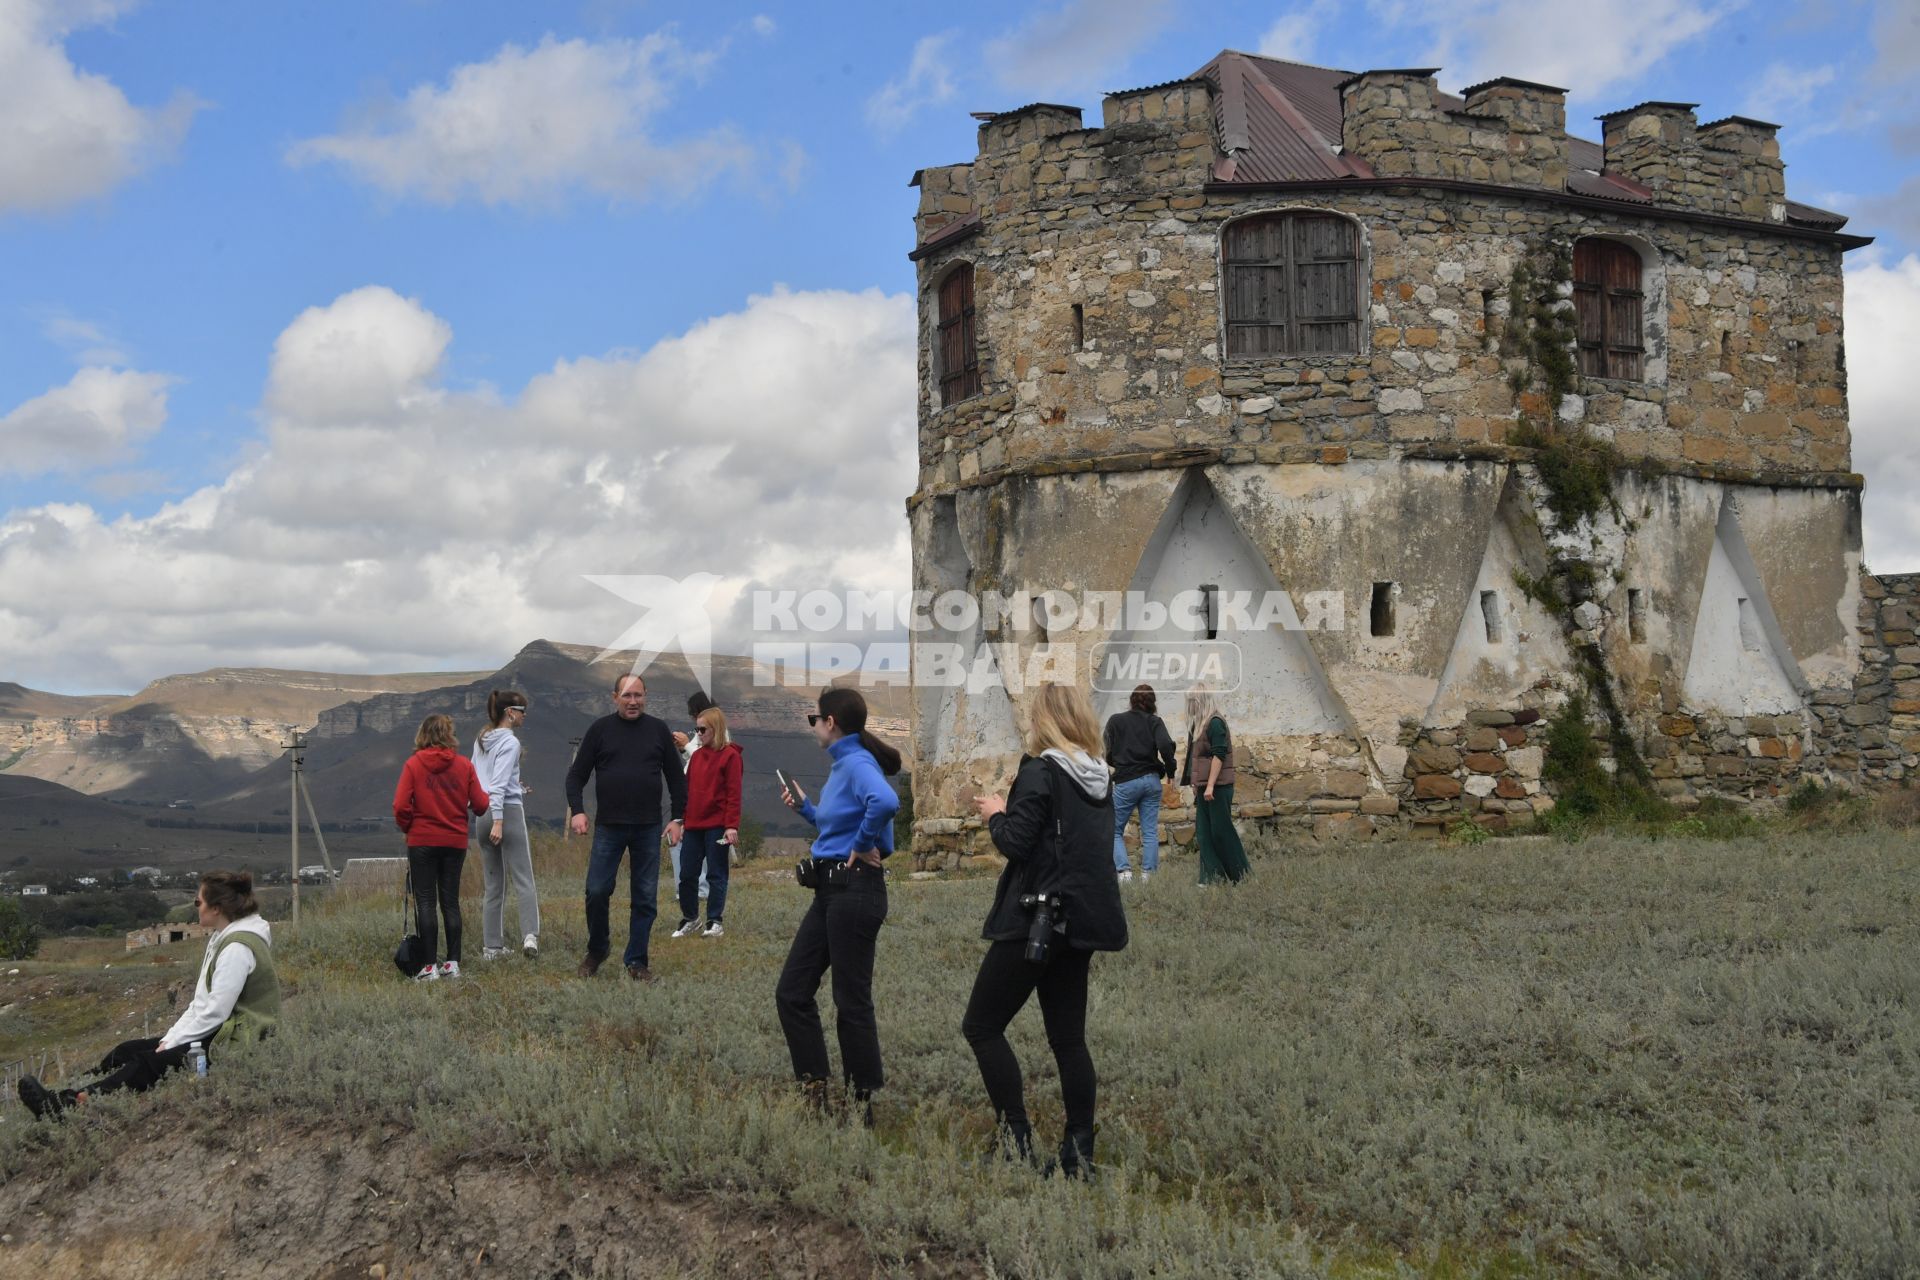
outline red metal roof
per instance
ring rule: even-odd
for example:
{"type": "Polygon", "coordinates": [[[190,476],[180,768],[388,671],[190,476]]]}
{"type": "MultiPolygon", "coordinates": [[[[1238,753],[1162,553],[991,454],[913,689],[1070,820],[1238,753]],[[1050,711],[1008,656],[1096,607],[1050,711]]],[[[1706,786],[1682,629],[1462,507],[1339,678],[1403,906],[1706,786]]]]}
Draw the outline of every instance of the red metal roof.
{"type": "MultiPolygon", "coordinates": [[[[1215,181],[1233,185],[1328,181],[1375,176],[1362,160],[1341,153],[1342,117],[1340,86],[1357,73],[1230,51],[1224,51],[1194,75],[1216,85],[1215,118],[1223,159],[1216,164],[1215,181]]],[[[1569,135],[1569,193],[1637,205],[1652,205],[1652,190],[1623,176],[1605,173],[1602,144],[1569,135]]],[[[1788,224],[1828,231],[1837,230],[1847,222],[1846,216],[1787,200],[1788,224]]],[[[1504,77],[1472,87],[1476,89],[1504,83],[1562,92],[1554,87],[1504,77]]],[[[1465,98],[1438,92],[1435,101],[1445,109],[1463,110],[1465,98]]],[[[1647,106],[1691,109],[1694,104],[1651,102],[1647,106]]]]}

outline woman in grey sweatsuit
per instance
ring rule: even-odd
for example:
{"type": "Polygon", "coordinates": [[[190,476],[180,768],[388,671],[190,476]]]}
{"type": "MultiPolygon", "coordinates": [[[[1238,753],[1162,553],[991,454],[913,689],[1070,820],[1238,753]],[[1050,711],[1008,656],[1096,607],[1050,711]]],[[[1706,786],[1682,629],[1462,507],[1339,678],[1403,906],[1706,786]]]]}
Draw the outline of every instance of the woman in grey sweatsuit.
{"type": "Polygon", "coordinates": [[[491,802],[488,817],[482,821],[479,843],[485,883],[483,911],[484,944],[483,959],[497,959],[509,954],[502,926],[507,881],[511,877],[517,902],[524,955],[530,958],[538,955],[539,911],[523,798],[525,792],[520,773],[521,745],[514,730],[524,723],[529,703],[520,692],[495,690],[488,697],[488,727],[477,737],[472,754],[473,767],[491,802]]]}

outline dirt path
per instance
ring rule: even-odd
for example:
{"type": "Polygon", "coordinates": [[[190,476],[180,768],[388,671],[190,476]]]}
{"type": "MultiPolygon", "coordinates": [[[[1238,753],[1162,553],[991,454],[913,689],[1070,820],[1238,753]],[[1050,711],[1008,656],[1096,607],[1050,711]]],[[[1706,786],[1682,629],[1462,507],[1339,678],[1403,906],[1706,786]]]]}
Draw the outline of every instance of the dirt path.
{"type": "MultiPolygon", "coordinates": [[[[530,1165],[446,1167],[412,1134],[275,1133],[265,1126],[206,1143],[167,1133],[157,1116],[132,1138],[120,1160],[76,1192],[49,1178],[20,1177],[0,1186],[0,1274],[60,1280],[159,1280],[178,1276],[358,1278],[521,1277],[857,1277],[876,1273],[869,1253],[853,1228],[790,1212],[764,1212],[701,1193],[669,1198],[637,1175],[622,1172],[564,1178],[530,1165]]],[[[969,1263],[918,1262],[909,1273],[932,1280],[979,1273],[969,1263]]]]}

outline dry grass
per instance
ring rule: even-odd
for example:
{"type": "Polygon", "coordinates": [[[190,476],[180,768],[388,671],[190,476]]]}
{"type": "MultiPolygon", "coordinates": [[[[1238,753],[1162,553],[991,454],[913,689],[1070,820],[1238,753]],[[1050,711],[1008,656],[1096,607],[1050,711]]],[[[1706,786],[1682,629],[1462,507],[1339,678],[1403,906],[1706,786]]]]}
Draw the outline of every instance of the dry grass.
{"type": "MultiPolygon", "coordinates": [[[[283,969],[302,992],[284,1034],[260,1055],[224,1066],[212,1088],[171,1088],[137,1105],[180,1109],[184,1122],[212,1126],[237,1109],[416,1131],[448,1162],[531,1160],[563,1172],[640,1167],[670,1190],[700,1189],[855,1221],[884,1268],[932,1247],[978,1256],[995,1274],[1029,1276],[1488,1275],[1896,1276],[1920,1270],[1920,856],[1906,832],[1873,829],[1844,834],[1780,831],[1729,842],[1598,837],[1575,843],[1256,853],[1255,875],[1243,888],[1200,890],[1179,862],[1131,898],[1135,946],[1096,962],[1090,1034],[1102,1077],[1101,1184],[1065,1187],[975,1162],[990,1119],[958,1022],[978,957],[988,882],[895,883],[876,984],[890,1078],[875,1134],[814,1120],[794,1104],[770,992],[803,898],[790,884],[740,872],[723,941],[653,939],[660,988],[639,989],[610,968],[594,983],[570,976],[584,936],[578,892],[585,845],[541,846],[548,955],[480,967],[461,984],[406,985],[391,971],[392,907],[340,900],[280,950],[283,969]]],[[[61,1160],[81,1178],[111,1154],[119,1110],[85,1123],[0,1135],[0,1170],[61,1160]]],[[[1058,1132],[1057,1081],[1034,1012],[1015,1025],[1037,1123],[1058,1132]]]]}

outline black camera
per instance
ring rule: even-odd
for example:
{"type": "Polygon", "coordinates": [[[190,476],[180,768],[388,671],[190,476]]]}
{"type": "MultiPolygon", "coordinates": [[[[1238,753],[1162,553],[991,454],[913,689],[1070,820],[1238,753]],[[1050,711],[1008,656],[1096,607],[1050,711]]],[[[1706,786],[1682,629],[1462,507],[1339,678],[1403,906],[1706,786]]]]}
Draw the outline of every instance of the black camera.
{"type": "Polygon", "coordinates": [[[1019,899],[1021,906],[1033,912],[1033,918],[1029,927],[1024,955],[1027,961],[1034,964],[1045,964],[1048,960],[1052,940],[1062,921],[1063,909],[1062,899],[1056,894],[1027,894],[1019,899]]]}

